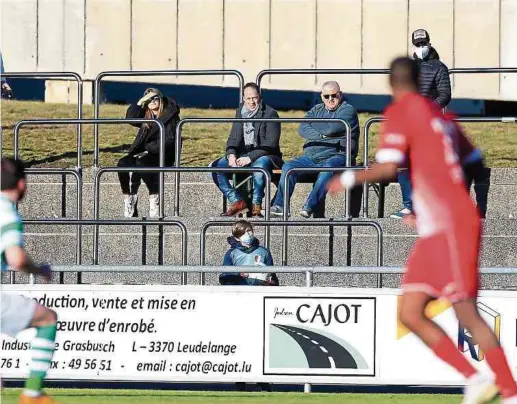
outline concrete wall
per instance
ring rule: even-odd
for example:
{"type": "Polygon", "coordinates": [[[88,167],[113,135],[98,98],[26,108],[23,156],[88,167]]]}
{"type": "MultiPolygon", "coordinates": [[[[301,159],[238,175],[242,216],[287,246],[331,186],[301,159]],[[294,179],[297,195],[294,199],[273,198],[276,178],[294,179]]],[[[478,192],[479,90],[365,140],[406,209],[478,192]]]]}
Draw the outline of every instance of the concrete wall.
{"type": "MultiPolygon", "coordinates": [[[[265,68],[385,68],[393,56],[411,52],[410,34],[414,29],[424,27],[430,31],[431,41],[448,67],[478,67],[517,66],[517,0],[22,0],[1,0],[1,44],[6,71],[26,71],[73,70],[92,80],[100,71],[115,69],[239,69],[247,80],[253,80],[258,72],[265,68]]],[[[517,74],[470,75],[454,78],[454,97],[517,100],[517,74]]],[[[385,77],[362,76],[337,77],[347,92],[368,94],[385,94],[387,90],[385,77]]],[[[314,90],[330,77],[298,76],[277,76],[265,78],[265,87],[281,89],[314,90]]],[[[236,85],[236,79],[227,77],[169,77],[154,77],[155,82],[231,86],[236,85]]]]}

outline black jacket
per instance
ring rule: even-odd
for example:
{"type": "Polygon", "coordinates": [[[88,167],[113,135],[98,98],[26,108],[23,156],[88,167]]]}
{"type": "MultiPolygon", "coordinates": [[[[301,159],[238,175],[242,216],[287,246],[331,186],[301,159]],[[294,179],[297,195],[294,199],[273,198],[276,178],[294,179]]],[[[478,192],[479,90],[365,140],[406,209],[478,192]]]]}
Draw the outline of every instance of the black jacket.
{"type": "MultiPolygon", "coordinates": [[[[280,168],[283,164],[282,159],[282,155],[279,144],[281,132],[281,126],[279,122],[257,123],[253,123],[255,130],[255,142],[257,146],[255,148],[249,149],[245,146],[243,124],[238,122],[234,122],[227,142],[226,151],[226,156],[233,154],[238,157],[243,156],[249,156],[252,163],[260,157],[268,155],[271,159],[274,165],[280,168]]],[[[251,119],[258,118],[279,118],[278,113],[266,104],[262,102],[256,115],[251,119]]],[[[236,111],[235,118],[242,118],[241,112],[242,103],[236,111]]]]}
{"type": "Polygon", "coordinates": [[[451,88],[449,74],[447,66],[439,60],[439,53],[431,46],[428,56],[424,60],[418,59],[415,54],[414,57],[419,67],[420,93],[434,101],[443,108],[447,106],[451,99],[451,88]]]}
{"type": "MultiPolygon", "coordinates": [[[[170,165],[174,164],[175,136],[176,126],[180,119],[180,109],[176,102],[172,98],[164,97],[164,114],[158,119],[165,125],[165,159],[166,165],[170,165]]],[[[146,128],[141,124],[131,124],[139,129],[138,134],[129,149],[129,155],[134,155],[146,151],[148,151],[151,158],[155,156],[158,161],[160,144],[159,129],[157,125],[152,124],[150,128],[146,128]]],[[[145,118],[145,109],[135,104],[131,104],[128,109],[126,114],[126,118],[145,118]]]]}

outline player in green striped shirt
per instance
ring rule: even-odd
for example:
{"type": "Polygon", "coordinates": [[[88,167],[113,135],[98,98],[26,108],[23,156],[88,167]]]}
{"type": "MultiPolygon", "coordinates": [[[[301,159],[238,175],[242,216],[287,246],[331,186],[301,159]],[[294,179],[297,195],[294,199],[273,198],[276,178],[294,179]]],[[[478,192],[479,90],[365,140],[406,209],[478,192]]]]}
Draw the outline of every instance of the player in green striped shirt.
{"type": "MultiPolygon", "coordinates": [[[[38,304],[33,300],[22,296],[1,292],[1,332],[13,337],[21,331],[28,328],[36,328],[36,335],[31,344],[32,358],[29,377],[26,382],[24,391],[20,397],[20,404],[51,404],[55,402],[42,391],[43,381],[49,368],[54,353],[57,324],[57,316],[54,311],[38,304]]],[[[51,268],[47,265],[36,265],[29,257],[24,247],[23,238],[23,225],[15,204],[23,198],[26,188],[24,167],[22,161],[2,158],[1,163],[0,224],[0,246],[1,268],[2,272],[9,268],[40,276],[50,280],[51,268]]]]}

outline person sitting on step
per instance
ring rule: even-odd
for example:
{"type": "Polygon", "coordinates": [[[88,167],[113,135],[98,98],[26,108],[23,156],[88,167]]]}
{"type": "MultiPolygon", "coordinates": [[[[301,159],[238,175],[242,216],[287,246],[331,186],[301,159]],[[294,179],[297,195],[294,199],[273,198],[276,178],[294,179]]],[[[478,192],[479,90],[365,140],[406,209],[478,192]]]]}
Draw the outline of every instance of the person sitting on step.
{"type": "MultiPolygon", "coordinates": [[[[284,183],[287,173],[293,168],[340,168],[346,166],[346,128],[344,124],[339,122],[321,122],[313,121],[300,124],[298,133],[305,141],[302,155],[287,162],[282,168],[282,172],[276,197],[270,210],[271,216],[282,216],[285,192],[284,183]]],[[[359,122],[357,113],[355,108],[345,100],[338,83],[334,81],[327,81],[322,85],[321,98],[322,102],[313,107],[304,117],[309,118],[341,119],[348,123],[351,129],[351,146],[352,166],[354,165],[358,151],[359,129],[359,122]]],[[[311,218],[320,204],[324,202],[326,195],[326,185],[333,176],[333,172],[322,172],[318,175],[312,191],[309,195],[300,213],[303,218],[311,218]]],[[[353,217],[357,217],[359,213],[362,187],[353,188],[351,197],[352,201],[357,201],[356,206],[351,212],[353,217]]],[[[297,172],[288,177],[289,191],[289,197],[291,197],[296,184],[304,174],[297,172]]]]}
{"type": "MultiPolygon", "coordinates": [[[[149,88],[136,104],[130,104],[126,114],[126,118],[136,118],[157,119],[162,122],[165,128],[165,167],[174,165],[175,149],[175,136],[176,126],[180,119],[180,109],[176,101],[171,98],[163,96],[159,89],[149,88]]],[[[137,203],[138,199],[137,193],[142,179],[148,188],[150,205],[149,218],[159,218],[159,173],[155,172],[146,173],[142,172],[119,172],[118,176],[122,191],[124,195],[124,214],[125,218],[138,217],[137,203]]],[[[158,167],[160,146],[159,127],[153,123],[137,123],[131,125],[139,128],[138,134],[129,149],[128,155],[121,158],[118,163],[118,167],[158,167]]]]}
{"type": "MultiPolygon", "coordinates": [[[[209,165],[213,167],[223,168],[234,167],[256,167],[263,168],[272,173],[274,168],[281,168],[283,163],[279,145],[281,126],[279,122],[256,123],[252,122],[234,122],[226,146],[226,155],[216,160],[209,165]]],[[[268,118],[278,118],[277,112],[269,106],[265,104],[261,98],[259,87],[254,83],[247,83],[244,87],[243,102],[236,111],[236,118],[247,118],[251,119],[268,118]]],[[[221,216],[234,216],[248,212],[249,208],[241,195],[230,183],[231,174],[223,173],[213,173],[212,177],[214,182],[230,203],[226,212],[221,216]]],[[[261,217],[261,206],[263,201],[266,178],[260,173],[253,173],[252,217],[261,217]]]]}

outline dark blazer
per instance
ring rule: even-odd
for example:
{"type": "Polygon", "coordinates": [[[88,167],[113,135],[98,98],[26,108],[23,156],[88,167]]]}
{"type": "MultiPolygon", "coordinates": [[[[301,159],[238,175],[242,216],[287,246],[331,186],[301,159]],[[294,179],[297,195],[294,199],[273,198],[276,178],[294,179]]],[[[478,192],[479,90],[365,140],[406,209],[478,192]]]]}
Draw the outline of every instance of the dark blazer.
{"type": "MultiPolygon", "coordinates": [[[[165,125],[165,157],[166,165],[170,165],[174,164],[175,136],[176,126],[180,119],[180,109],[176,102],[172,98],[164,97],[164,114],[158,119],[165,125]]],[[[153,124],[150,128],[143,127],[143,124],[133,124],[131,125],[139,128],[138,134],[129,149],[129,155],[134,155],[145,151],[149,151],[149,157],[155,157],[158,161],[160,143],[158,126],[153,124]]],[[[131,104],[128,109],[126,114],[126,118],[145,118],[145,109],[135,104],[131,104]]]]}
{"type": "MultiPolygon", "coordinates": [[[[243,124],[238,122],[234,122],[227,142],[226,151],[226,156],[233,154],[238,157],[242,156],[246,156],[250,157],[252,163],[260,157],[265,156],[269,156],[276,167],[280,168],[283,163],[279,144],[281,132],[281,126],[279,122],[257,123],[253,123],[255,130],[255,142],[257,146],[253,149],[249,149],[245,146],[243,124]]],[[[251,119],[258,118],[279,118],[278,113],[266,104],[261,102],[259,112],[251,119]]],[[[242,118],[241,111],[243,103],[236,111],[236,118],[242,118]]]]}

